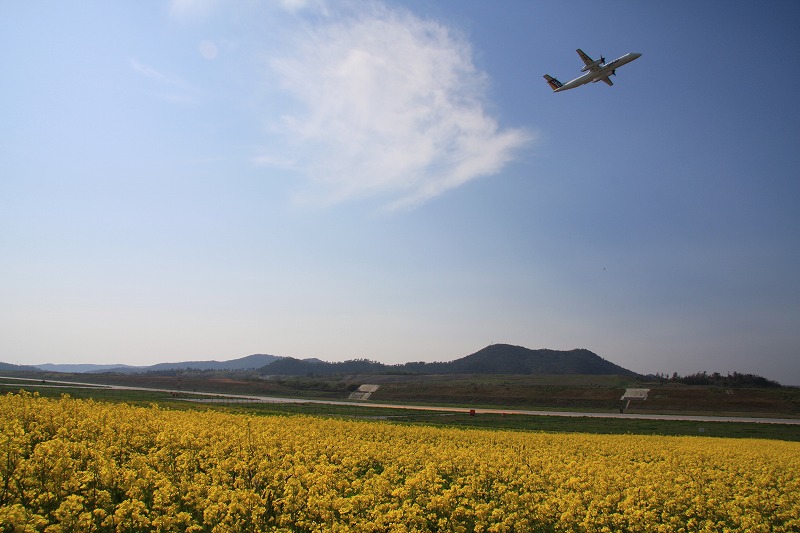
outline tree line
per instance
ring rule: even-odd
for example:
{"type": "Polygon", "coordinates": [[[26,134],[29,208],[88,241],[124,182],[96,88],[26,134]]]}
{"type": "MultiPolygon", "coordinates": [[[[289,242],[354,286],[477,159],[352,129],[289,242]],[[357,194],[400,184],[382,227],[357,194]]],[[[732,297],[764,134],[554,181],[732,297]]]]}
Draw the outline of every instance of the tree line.
{"type": "Polygon", "coordinates": [[[731,388],[749,388],[747,387],[759,388],[782,387],[780,383],[755,374],[734,372],[723,375],[718,372],[709,373],[704,371],[682,376],[675,372],[670,376],[661,373],[654,375],[658,380],[667,383],[678,383],[690,385],[707,385],[731,388]]]}

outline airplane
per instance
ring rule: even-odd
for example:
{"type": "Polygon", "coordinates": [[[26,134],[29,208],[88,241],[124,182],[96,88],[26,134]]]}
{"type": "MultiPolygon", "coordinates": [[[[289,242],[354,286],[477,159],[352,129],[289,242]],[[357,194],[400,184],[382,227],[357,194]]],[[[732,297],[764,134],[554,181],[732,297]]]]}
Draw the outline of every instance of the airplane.
{"type": "Polygon", "coordinates": [[[581,71],[586,73],[577,78],[566,83],[563,83],[547,74],[543,75],[549,86],[556,92],[564,91],[570,89],[586,84],[590,82],[594,83],[601,81],[612,87],[611,75],[616,75],[616,69],[640,57],[642,53],[629,53],[608,63],[605,62],[605,58],[601,56],[598,60],[593,60],[580,49],[575,50],[584,62],[584,66],[581,71]]]}

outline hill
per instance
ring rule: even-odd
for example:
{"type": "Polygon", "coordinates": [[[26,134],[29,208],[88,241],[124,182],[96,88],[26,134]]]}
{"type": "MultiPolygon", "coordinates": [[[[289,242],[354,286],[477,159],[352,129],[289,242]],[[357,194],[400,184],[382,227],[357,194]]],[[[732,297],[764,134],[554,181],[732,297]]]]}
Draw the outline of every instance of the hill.
{"type": "Polygon", "coordinates": [[[285,358],[276,361],[260,369],[261,373],[272,375],[303,376],[324,376],[354,374],[423,374],[436,375],[459,374],[504,374],[511,375],[556,374],[617,375],[635,376],[635,373],[606,360],[586,349],[563,351],[543,349],[534,350],[522,347],[505,344],[494,344],[468,356],[449,362],[438,362],[434,363],[414,362],[398,365],[388,365],[363,359],[333,363],[285,358]]]}
{"type": "Polygon", "coordinates": [[[45,363],[47,364],[34,365],[35,368],[49,372],[76,373],[109,372],[138,372],[142,371],[142,367],[126,365],[112,365],[90,364],[59,364],[45,363]]]}
{"type": "Polygon", "coordinates": [[[610,362],[586,349],[577,349],[565,351],[542,349],[534,350],[518,346],[503,344],[494,344],[475,353],[447,364],[441,373],[454,374],[574,374],[601,375],[635,375],[633,372],[610,362]]]}
{"type": "Polygon", "coordinates": [[[240,370],[254,370],[274,362],[280,358],[276,356],[265,354],[255,354],[244,357],[225,361],[189,361],[174,363],[161,363],[149,366],[107,365],[81,364],[49,364],[35,365],[35,368],[46,371],[53,372],[80,373],[95,373],[110,372],[131,374],[136,373],[171,371],[188,369],[201,370],[233,371],[240,370]]]}
{"type": "Polygon", "coordinates": [[[344,374],[380,374],[389,373],[393,366],[363,359],[351,360],[343,362],[331,363],[314,359],[299,360],[295,358],[287,357],[276,361],[259,369],[259,373],[278,376],[328,376],[344,374]]]}
{"type": "Polygon", "coordinates": [[[255,354],[244,357],[226,361],[190,361],[175,363],[162,363],[146,367],[146,371],[163,371],[189,369],[204,370],[252,370],[257,369],[272,363],[280,358],[276,356],[265,354],[255,354]]]}
{"type": "Polygon", "coordinates": [[[0,362],[0,371],[8,372],[9,371],[23,371],[28,372],[37,370],[38,369],[32,366],[18,365],[2,362],[0,362]]]}

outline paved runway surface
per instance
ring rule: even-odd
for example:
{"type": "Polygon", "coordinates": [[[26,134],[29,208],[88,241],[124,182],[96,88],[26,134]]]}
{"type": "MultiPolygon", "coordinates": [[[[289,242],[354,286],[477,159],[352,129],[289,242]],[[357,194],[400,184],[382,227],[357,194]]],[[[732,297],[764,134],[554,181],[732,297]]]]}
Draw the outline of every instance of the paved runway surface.
{"type": "MultiPolygon", "coordinates": [[[[489,408],[421,406],[417,405],[382,404],[367,402],[318,400],[250,395],[223,394],[193,391],[189,394],[210,398],[227,398],[248,401],[268,403],[310,403],[345,406],[358,406],[378,408],[416,410],[459,413],[467,413],[474,410],[476,414],[497,414],[570,417],[615,418],[709,422],[726,422],[780,424],[800,425],[800,419],[697,415],[667,414],[653,414],[601,412],[544,411],[489,408]]],[[[4,377],[0,376],[4,380],[15,380],[29,382],[36,387],[61,387],[66,386],[75,387],[173,393],[188,393],[172,389],[150,388],[73,382],[4,377]]]]}

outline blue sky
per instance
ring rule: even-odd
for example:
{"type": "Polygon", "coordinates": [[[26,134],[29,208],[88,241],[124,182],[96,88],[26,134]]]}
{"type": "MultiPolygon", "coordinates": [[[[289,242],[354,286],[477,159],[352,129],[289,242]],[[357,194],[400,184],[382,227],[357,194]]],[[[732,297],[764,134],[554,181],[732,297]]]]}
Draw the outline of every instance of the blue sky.
{"type": "Polygon", "coordinates": [[[0,360],[12,363],[151,363],[192,359],[230,359],[254,353],[339,360],[364,357],[388,363],[456,359],[499,341],[534,348],[585,348],[637,372],[751,371],[788,384],[800,384],[800,150],[800,107],[797,103],[800,6],[795,2],[669,2],[387,1],[381,2],[176,0],[172,2],[5,2],[0,5],[0,123],[0,360]],[[618,71],[613,88],[596,83],[554,95],[541,77],[546,72],[566,82],[581,73],[576,48],[610,60],[633,50],[643,57],[618,71]]]}

